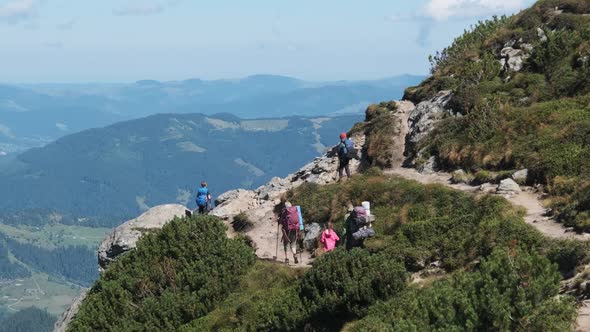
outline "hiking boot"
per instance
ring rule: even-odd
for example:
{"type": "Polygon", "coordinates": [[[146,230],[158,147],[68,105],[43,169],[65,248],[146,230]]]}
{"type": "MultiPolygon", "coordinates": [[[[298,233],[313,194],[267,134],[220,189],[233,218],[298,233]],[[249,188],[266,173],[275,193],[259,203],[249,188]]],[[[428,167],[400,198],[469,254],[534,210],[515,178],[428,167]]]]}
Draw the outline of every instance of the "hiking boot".
{"type": "Polygon", "coordinates": [[[298,259],[295,253],[294,256],[293,254],[295,264],[298,264],[298,259]]]}

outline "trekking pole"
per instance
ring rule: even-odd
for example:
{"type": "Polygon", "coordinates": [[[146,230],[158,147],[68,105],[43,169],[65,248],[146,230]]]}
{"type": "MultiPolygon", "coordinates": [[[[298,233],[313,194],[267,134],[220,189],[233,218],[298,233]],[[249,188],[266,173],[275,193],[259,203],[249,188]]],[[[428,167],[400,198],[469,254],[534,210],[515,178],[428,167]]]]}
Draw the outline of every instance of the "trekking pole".
{"type": "Polygon", "coordinates": [[[276,245],[276,249],[275,256],[273,258],[274,261],[276,261],[278,257],[279,241],[279,229],[280,225],[281,224],[277,223],[277,228],[276,245]]]}
{"type": "Polygon", "coordinates": [[[301,264],[302,260],[302,253],[304,249],[304,247],[302,246],[299,248],[300,252],[299,250],[300,257],[299,261],[301,264]]]}

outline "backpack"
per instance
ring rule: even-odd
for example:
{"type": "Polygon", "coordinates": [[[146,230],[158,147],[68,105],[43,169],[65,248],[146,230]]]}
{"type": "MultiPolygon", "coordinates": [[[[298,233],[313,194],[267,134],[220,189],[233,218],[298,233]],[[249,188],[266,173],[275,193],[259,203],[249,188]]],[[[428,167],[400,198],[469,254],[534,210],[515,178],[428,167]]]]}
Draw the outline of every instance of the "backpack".
{"type": "Polygon", "coordinates": [[[207,205],[207,196],[209,195],[209,191],[208,188],[202,187],[198,189],[198,191],[196,201],[197,205],[200,207],[206,207],[207,205]]]}
{"type": "Polygon", "coordinates": [[[368,217],[366,211],[363,207],[359,206],[360,207],[355,207],[352,213],[351,214],[351,218],[358,228],[368,225],[368,217]]]}
{"type": "Polygon", "coordinates": [[[284,209],[282,214],[281,219],[284,229],[291,231],[292,230],[299,230],[300,228],[300,222],[298,210],[296,206],[292,206],[292,207],[284,209]]]}
{"type": "Polygon", "coordinates": [[[347,139],[342,142],[341,143],[340,152],[340,156],[349,159],[353,159],[357,157],[357,151],[354,147],[354,143],[351,139],[347,139]]]}

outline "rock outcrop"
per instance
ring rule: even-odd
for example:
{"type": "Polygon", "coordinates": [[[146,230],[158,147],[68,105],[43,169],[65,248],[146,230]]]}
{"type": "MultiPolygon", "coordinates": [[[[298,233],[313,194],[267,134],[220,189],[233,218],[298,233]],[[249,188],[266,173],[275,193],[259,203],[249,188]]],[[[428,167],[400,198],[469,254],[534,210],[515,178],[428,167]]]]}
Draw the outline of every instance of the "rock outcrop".
{"type": "Polygon", "coordinates": [[[514,180],[510,179],[505,179],[500,182],[500,184],[497,189],[497,193],[499,194],[510,195],[515,194],[521,191],[520,187],[519,186],[514,180]]]}
{"type": "Polygon", "coordinates": [[[175,217],[181,217],[185,215],[186,207],[178,204],[168,204],[159,206],[152,208],[136,218],[126,222],[114,229],[101,243],[98,250],[98,261],[101,271],[118,256],[136,247],[137,242],[141,237],[145,230],[154,229],[160,229],[175,217]]]}
{"type": "Polygon", "coordinates": [[[528,169],[524,169],[522,170],[516,171],[514,174],[513,172],[512,179],[515,181],[520,184],[523,184],[527,181],[528,177],[528,169]]]}
{"type": "Polygon", "coordinates": [[[309,224],[305,231],[305,236],[303,241],[303,245],[305,249],[310,250],[314,250],[316,247],[316,243],[322,232],[322,227],[317,223],[311,223],[313,224],[309,224]]]}
{"type": "MultiPolygon", "coordinates": [[[[415,164],[416,159],[421,158],[422,154],[418,149],[418,145],[422,139],[428,136],[439,122],[447,116],[455,116],[455,112],[447,107],[448,103],[452,99],[453,95],[451,91],[446,90],[440,92],[433,98],[429,100],[421,102],[410,112],[408,120],[409,130],[406,139],[406,150],[407,164],[413,166],[422,166],[415,164]]],[[[427,171],[432,171],[436,164],[436,160],[429,160],[428,164],[423,168],[427,171]]]]}

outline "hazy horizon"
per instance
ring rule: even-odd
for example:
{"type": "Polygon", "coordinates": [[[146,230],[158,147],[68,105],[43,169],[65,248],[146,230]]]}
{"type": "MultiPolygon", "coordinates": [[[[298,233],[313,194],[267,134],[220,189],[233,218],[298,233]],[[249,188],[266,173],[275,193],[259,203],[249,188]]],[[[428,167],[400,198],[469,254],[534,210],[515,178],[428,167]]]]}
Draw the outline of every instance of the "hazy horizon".
{"type": "Polygon", "coordinates": [[[208,82],[219,81],[237,81],[253,77],[261,76],[274,77],[283,77],[311,83],[325,83],[375,81],[384,80],[401,77],[425,77],[429,75],[428,71],[424,73],[403,73],[363,79],[356,79],[348,78],[334,80],[326,79],[309,79],[277,73],[254,73],[249,75],[236,77],[216,77],[210,78],[194,77],[190,77],[168,80],[149,77],[119,81],[95,81],[91,80],[83,81],[15,81],[13,82],[0,80],[0,84],[7,85],[21,85],[25,86],[30,85],[93,85],[121,85],[132,84],[143,81],[155,81],[163,83],[167,83],[182,82],[192,80],[200,80],[208,82]]]}
{"type": "Polygon", "coordinates": [[[184,0],[107,0],[99,2],[73,2],[65,0],[0,0],[0,29],[3,54],[0,70],[3,74],[2,81],[11,84],[36,83],[104,83],[133,82],[144,78],[171,81],[194,77],[206,80],[247,76],[260,73],[278,74],[313,81],[364,80],[410,73],[421,75],[429,73],[428,55],[446,47],[468,26],[493,15],[512,14],[531,4],[533,0],[420,0],[416,2],[376,0],[369,6],[360,2],[329,0],[324,1],[270,2],[255,0],[247,2],[227,0],[203,3],[184,0]]]}

